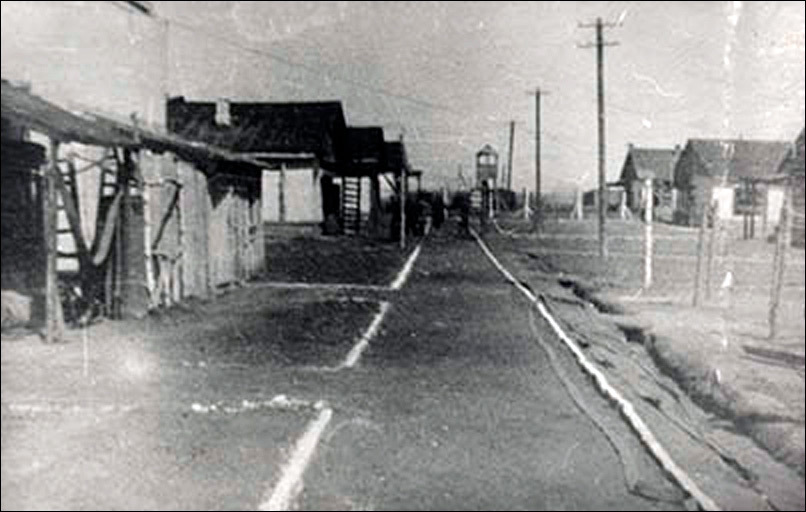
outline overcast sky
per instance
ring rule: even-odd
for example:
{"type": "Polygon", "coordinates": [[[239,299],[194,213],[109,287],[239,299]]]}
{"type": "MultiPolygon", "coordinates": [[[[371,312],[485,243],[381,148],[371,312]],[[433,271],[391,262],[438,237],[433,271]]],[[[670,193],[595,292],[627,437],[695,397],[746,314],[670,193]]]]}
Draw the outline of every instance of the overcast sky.
{"type": "Polygon", "coordinates": [[[504,2],[478,3],[336,2],[332,3],[230,2],[155,2],[158,13],[169,20],[170,69],[169,92],[193,99],[230,98],[234,100],[292,101],[337,99],[343,101],[350,125],[383,125],[388,138],[397,138],[403,129],[412,164],[425,170],[428,185],[455,185],[459,164],[471,176],[474,152],[488,141],[500,150],[505,161],[509,119],[516,120],[514,186],[534,186],[534,88],[546,90],[542,104],[544,191],[594,186],[597,166],[595,50],[575,47],[594,38],[594,31],[576,26],[600,17],[623,24],[606,32],[606,38],[620,44],[605,50],[605,86],[607,110],[608,179],[617,179],[628,141],[642,146],[671,147],[693,137],[735,137],[791,140],[804,125],[804,2],[504,2]]]}

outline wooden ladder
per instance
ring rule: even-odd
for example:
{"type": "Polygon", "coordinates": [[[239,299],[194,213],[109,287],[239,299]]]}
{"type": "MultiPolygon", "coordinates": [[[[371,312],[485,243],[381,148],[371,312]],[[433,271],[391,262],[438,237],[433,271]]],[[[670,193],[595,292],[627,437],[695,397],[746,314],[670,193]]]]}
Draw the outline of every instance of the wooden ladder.
{"type": "Polygon", "coordinates": [[[342,225],[342,232],[347,235],[356,235],[360,232],[361,216],[360,206],[361,192],[361,179],[357,177],[344,177],[342,185],[341,217],[342,225]]]}

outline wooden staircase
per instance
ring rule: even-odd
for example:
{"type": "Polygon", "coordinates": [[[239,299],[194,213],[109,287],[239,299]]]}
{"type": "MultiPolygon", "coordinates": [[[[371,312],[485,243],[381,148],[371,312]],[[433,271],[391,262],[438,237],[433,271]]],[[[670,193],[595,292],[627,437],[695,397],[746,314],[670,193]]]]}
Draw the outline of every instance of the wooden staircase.
{"type": "Polygon", "coordinates": [[[344,177],[342,185],[341,215],[342,231],[344,234],[354,236],[360,232],[361,222],[360,200],[361,196],[361,179],[357,177],[344,177]]]}

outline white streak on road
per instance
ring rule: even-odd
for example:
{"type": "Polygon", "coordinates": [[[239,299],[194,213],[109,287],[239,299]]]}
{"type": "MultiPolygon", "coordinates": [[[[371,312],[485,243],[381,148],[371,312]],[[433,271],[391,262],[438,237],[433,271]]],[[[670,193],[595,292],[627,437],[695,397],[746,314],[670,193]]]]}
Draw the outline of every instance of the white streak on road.
{"type": "Polygon", "coordinates": [[[640,440],[649,450],[661,465],[689,495],[693,497],[704,510],[712,511],[721,510],[717,504],[699,488],[689,475],[678,466],[641,418],[635,411],[634,406],[622,396],[620,392],[610,385],[603,373],[591,363],[578,346],[562,329],[546,307],[543,301],[522,284],[505,268],[501,264],[477,233],[471,229],[471,233],[487,257],[504,276],[511,283],[536,305],[541,315],[550,325],[556,334],[572,352],[580,365],[595,381],[599,390],[618,406],[628,423],[638,435],[640,440]]]}
{"type": "Polygon", "coordinates": [[[398,290],[402,288],[409,276],[412,270],[414,264],[420,253],[422,245],[421,241],[412,253],[395,279],[389,287],[393,290],[398,290]]]}
{"type": "Polygon", "coordinates": [[[290,510],[303,488],[303,475],[312,458],[323,433],[332,418],[333,412],[329,407],[323,407],[316,419],[311,422],[302,436],[297,442],[290,459],[284,468],[281,476],[268,498],[258,506],[259,511],[281,511],[290,510]]]}
{"type": "Polygon", "coordinates": [[[391,307],[391,303],[383,300],[380,304],[380,310],[377,312],[369,326],[359,340],[353,347],[348,354],[345,359],[336,369],[351,368],[355,366],[372,339],[376,336],[385,317],[391,307]]]}

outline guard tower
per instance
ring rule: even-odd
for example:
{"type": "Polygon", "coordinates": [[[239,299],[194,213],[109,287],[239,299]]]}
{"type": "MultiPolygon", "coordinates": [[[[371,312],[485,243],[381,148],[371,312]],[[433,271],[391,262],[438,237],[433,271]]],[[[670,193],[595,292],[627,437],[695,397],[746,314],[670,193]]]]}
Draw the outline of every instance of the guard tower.
{"type": "Polygon", "coordinates": [[[490,144],[485,144],[476,154],[477,182],[477,186],[481,186],[486,180],[488,187],[493,187],[497,179],[498,167],[498,160],[499,156],[496,150],[490,144]]]}
{"type": "Polygon", "coordinates": [[[477,173],[476,188],[480,189],[482,206],[482,219],[489,216],[492,219],[496,208],[495,201],[495,191],[497,187],[498,162],[499,158],[498,152],[489,144],[485,144],[476,154],[476,163],[477,173]]]}

